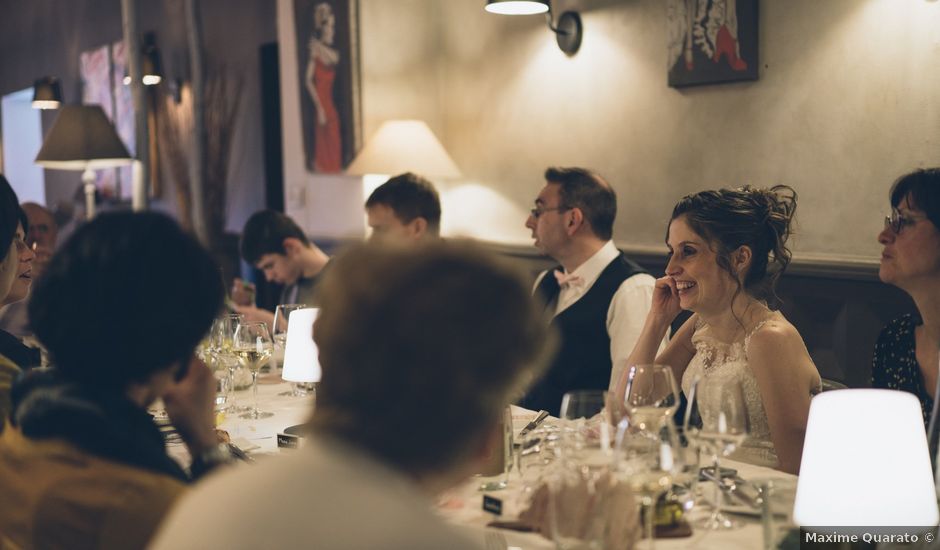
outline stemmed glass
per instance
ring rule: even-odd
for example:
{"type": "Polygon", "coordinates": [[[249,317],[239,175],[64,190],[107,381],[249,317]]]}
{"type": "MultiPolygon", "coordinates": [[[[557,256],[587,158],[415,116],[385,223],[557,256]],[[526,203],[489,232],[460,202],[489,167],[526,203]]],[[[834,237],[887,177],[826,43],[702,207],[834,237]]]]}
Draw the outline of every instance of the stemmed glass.
{"type": "MultiPolygon", "coordinates": [[[[644,429],[644,424],[658,425],[662,419],[669,420],[675,413],[679,405],[678,388],[671,368],[665,365],[651,364],[630,366],[626,374],[626,384],[622,411],[627,420],[628,424],[632,424],[636,429],[644,429]]],[[[622,421],[618,428],[624,428],[622,421]]]]}
{"type": "Polygon", "coordinates": [[[603,463],[607,463],[607,456],[597,455],[596,450],[608,453],[611,448],[611,427],[607,408],[608,392],[599,390],[578,390],[564,394],[560,409],[560,419],[567,421],[561,424],[562,432],[563,452],[569,453],[571,458],[585,458],[593,465],[596,459],[603,463]],[[582,456],[585,452],[589,456],[582,456]]]}
{"type": "Polygon", "coordinates": [[[700,450],[710,453],[713,459],[713,474],[711,478],[717,484],[713,506],[713,513],[697,526],[711,530],[734,529],[739,526],[722,512],[722,478],[719,458],[730,455],[746,438],[748,431],[747,409],[740,380],[726,378],[708,377],[694,380],[690,391],[688,407],[684,425],[684,431],[691,444],[697,445],[700,450]]]}
{"type": "Polygon", "coordinates": [[[233,341],[236,328],[244,319],[244,314],[228,313],[217,318],[213,323],[208,340],[208,353],[215,361],[219,369],[225,368],[228,372],[230,395],[228,411],[233,412],[243,412],[248,408],[238,405],[235,389],[237,385],[236,380],[236,371],[239,363],[233,352],[233,341]]]}
{"type": "Polygon", "coordinates": [[[240,364],[250,370],[252,377],[252,384],[253,404],[250,410],[240,418],[257,419],[271,417],[273,413],[261,411],[258,407],[257,396],[257,379],[260,368],[269,360],[273,352],[273,343],[267,325],[263,323],[242,323],[235,329],[233,344],[233,351],[240,364]]]}
{"type": "Polygon", "coordinates": [[[656,504],[660,497],[672,488],[674,478],[681,469],[681,456],[677,451],[679,447],[677,434],[671,415],[650,415],[643,416],[642,422],[634,423],[629,431],[618,438],[616,469],[620,482],[627,484],[635,495],[639,496],[644,518],[644,536],[647,540],[647,549],[654,549],[654,521],[656,513],[656,504]]]}

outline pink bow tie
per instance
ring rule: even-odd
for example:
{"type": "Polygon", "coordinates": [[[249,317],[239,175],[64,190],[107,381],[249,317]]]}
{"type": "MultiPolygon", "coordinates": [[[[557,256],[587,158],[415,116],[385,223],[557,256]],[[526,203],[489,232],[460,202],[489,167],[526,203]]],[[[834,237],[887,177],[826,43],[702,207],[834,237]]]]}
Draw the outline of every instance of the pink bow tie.
{"type": "Polygon", "coordinates": [[[584,282],[581,276],[570,274],[566,274],[559,270],[555,270],[553,273],[561,288],[569,287],[574,288],[583,286],[584,282]]]}

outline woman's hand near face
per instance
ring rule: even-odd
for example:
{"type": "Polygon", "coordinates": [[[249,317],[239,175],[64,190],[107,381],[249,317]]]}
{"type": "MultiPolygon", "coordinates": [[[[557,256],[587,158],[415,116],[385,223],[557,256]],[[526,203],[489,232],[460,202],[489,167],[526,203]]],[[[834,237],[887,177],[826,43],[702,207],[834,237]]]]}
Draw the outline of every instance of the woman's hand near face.
{"type": "Polygon", "coordinates": [[[650,312],[650,316],[660,317],[670,322],[682,311],[679,302],[678,292],[675,281],[671,276],[665,276],[656,280],[654,290],[650,312]]]}

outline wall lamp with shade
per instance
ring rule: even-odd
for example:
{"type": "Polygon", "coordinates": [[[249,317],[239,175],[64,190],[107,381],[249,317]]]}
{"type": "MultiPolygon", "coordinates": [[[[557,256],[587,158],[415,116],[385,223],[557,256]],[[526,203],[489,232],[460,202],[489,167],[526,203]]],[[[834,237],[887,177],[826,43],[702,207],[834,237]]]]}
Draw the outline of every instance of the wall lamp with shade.
{"type": "Polygon", "coordinates": [[[413,172],[426,177],[456,178],[461,176],[461,172],[426,123],[419,120],[391,120],[383,123],[347,168],[346,173],[352,175],[368,175],[375,174],[390,175],[408,172],[413,172]]]}
{"type": "Polygon", "coordinates": [[[34,81],[34,93],[32,103],[32,107],[38,109],[58,109],[62,102],[61,84],[58,78],[51,76],[46,76],[34,81]]]}
{"type": "Polygon", "coordinates": [[[580,16],[575,11],[565,11],[559,16],[557,25],[553,25],[550,0],[488,0],[484,10],[492,13],[508,15],[528,15],[545,13],[549,27],[556,35],[556,41],[559,47],[565,54],[572,56],[578,51],[582,38],[583,28],[580,16]]]}
{"type": "Polygon", "coordinates": [[[99,105],[67,105],[62,107],[44,140],[35,162],[45,168],[65,170],[79,170],[83,172],[82,178],[86,200],[86,219],[91,220],[95,214],[95,170],[130,164],[133,160],[111,123],[99,105]]]}
{"type": "Polygon", "coordinates": [[[937,497],[920,404],[916,397],[906,392],[875,389],[846,389],[822,393],[813,398],[810,408],[793,515],[796,524],[807,530],[829,533],[837,526],[848,530],[863,529],[857,533],[871,532],[872,526],[881,526],[890,535],[891,528],[936,527],[939,519],[937,497]]]}
{"type": "MultiPolygon", "coordinates": [[[[141,63],[142,83],[146,86],[152,86],[158,84],[162,81],[162,65],[159,52],[155,44],[149,42],[144,45],[141,56],[141,63]]],[[[130,85],[131,79],[130,75],[125,75],[123,79],[124,85],[130,85]]]]}

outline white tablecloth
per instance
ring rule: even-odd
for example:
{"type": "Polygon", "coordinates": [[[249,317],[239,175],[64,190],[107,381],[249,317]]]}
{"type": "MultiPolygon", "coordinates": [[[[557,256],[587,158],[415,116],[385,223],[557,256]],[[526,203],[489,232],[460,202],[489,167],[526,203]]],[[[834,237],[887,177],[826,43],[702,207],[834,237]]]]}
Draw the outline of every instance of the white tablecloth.
{"type": "MultiPolygon", "coordinates": [[[[276,434],[285,428],[306,421],[312,412],[314,396],[300,397],[278,395],[290,391],[290,386],[271,375],[259,384],[259,408],[275,414],[270,418],[256,420],[242,419],[236,414],[227,414],[220,427],[228,431],[234,442],[253,455],[278,453],[276,434]]],[[[483,494],[477,490],[478,481],[470,480],[442,499],[441,515],[483,540],[487,531],[499,531],[509,548],[554,549],[553,543],[536,534],[491,529],[484,526],[495,518],[482,509],[483,494]]],[[[763,535],[760,519],[756,517],[734,516],[743,526],[735,530],[715,532],[696,530],[691,537],[656,540],[656,547],[662,549],[679,549],[698,548],[707,549],[750,550],[762,547],[763,535]]],[[[796,478],[791,475],[771,469],[725,460],[722,465],[737,469],[740,476],[747,480],[774,479],[793,486],[796,478]]],[[[516,434],[532,417],[533,412],[513,406],[513,422],[516,434]]],[[[514,499],[520,482],[511,475],[509,487],[504,490],[485,493],[506,500],[514,499]]],[[[239,391],[236,396],[240,406],[251,402],[251,391],[239,391]]],[[[692,512],[692,520],[710,511],[702,506],[692,512]]]]}

